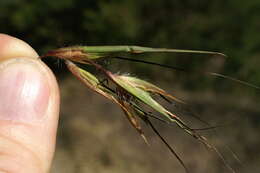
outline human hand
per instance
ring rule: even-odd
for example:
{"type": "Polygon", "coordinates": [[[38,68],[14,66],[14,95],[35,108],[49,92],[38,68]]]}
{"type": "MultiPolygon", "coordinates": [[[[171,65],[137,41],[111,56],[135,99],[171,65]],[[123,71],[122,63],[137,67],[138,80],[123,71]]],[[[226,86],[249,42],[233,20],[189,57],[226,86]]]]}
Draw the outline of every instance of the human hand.
{"type": "Polygon", "coordinates": [[[39,59],[37,54],[29,45],[22,41],[13,37],[4,34],[0,34],[0,172],[17,173],[47,173],[50,167],[55,147],[56,134],[59,112],[59,89],[55,78],[50,69],[39,59]]]}

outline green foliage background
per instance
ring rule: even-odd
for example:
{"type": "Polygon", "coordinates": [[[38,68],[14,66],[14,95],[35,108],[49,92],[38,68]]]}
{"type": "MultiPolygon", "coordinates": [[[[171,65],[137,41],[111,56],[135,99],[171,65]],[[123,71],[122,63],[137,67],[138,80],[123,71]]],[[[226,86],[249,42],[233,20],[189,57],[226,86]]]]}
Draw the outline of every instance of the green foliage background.
{"type": "MultiPolygon", "coordinates": [[[[100,45],[123,44],[134,44],[146,46],[179,48],[189,49],[215,50],[227,54],[230,58],[221,72],[260,85],[260,72],[259,68],[260,60],[260,24],[259,20],[260,12],[260,1],[256,0],[245,1],[229,0],[230,1],[216,0],[209,1],[203,0],[199,1],[187,0],[180,1],[164,0],[86,0],[64,0],[60,1],[46,0],[36,0],[32,1],[20,0],[0,0],[0,31],[20,38],[28,42],[41,54],[51,49],[69,45],[100,45]]],[[[183,66],[188,69],[193,68],[203,68],[202,63],[200,59],[176,58],[174,60],[160,56],[159,62],[173,63],[177,65],[183,66]]],[[[195,84],[191,86],[203,86],[206,82],[200,84],[202,85],[195,84]]]]}

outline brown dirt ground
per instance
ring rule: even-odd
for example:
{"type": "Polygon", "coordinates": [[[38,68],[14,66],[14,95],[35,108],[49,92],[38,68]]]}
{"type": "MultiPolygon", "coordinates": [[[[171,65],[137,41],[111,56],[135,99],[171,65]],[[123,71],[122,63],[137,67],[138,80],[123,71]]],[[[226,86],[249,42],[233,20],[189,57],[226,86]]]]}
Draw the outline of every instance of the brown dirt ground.
{"type": "MultiPolygon", "coordinates": [[[[130,125],[124,115],[118,107],[95,93],[87,89],[75,79],[69,77],[60,82],[62,103],[56,151],[51,171],[53,173],[162,173],[180,173],[184,172],[178,161],[171,155],[167,149],[145,124],[143,124],[146,135],[151,145],[147,146],[142,139],[130,125]]],[[[226,158],[229,164],[238,172],[259,172],[260,168],[260,138],[259,127],[256,122],[259,124],[259,116],[260,110],[256,106],[252,106],[252,101],[247,98],[240,99],[217,96],[211,93],[190,93],[179,90],[175,94],[189,101],[194,109],[198,112],[202,118],[213,124],[224,124],[228,126],[219,128],[217,137],[212,131],[207,131],[201,132],[206,136],[216,145],[226,158]],[[228,147],[230,147],[237,155],[242,163],[241,164],[236,161],[228,147]]],[[[173,147],[183,160],[191,173],[209,173],[230,172],[224,165],[215,153],[207,149],[202,145],[176,127],[163,124],[159,122],[155,122],[155,124],[162,134],[173,147]]],[[[197,123],[191,120],[188,115],[183,117],[196,127],[197,123]]]]}

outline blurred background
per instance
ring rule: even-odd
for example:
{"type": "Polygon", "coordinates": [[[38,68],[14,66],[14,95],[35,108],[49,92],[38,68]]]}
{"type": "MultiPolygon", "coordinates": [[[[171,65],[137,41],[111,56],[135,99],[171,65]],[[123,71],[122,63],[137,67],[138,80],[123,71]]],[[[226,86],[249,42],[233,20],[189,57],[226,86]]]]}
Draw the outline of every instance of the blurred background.
{"type": "MultiPolygon", "coordinates": [[[[136,45],[154,47],[218,51],[228,55],[228,59],[198,55],[176,54],[155,54],[136,57],[142,59],[175,66],[187,69],[191,73],[184,73],[143,64],[132,63],[114,60],[106,63],[107,67],[121,73],[129,73],[153,82],[189,103],[189,107],[175,104],[167,107],[177,113],[194,127],[202,127],[203,125],[190,116],[195,113],[202,119],[213,125],[225,125],[216,129],[218,134],[211,130],[202,131],[219,150],[224,156],[229,165],[233,167],[237,172],[255,173],[260,171],[260,123],[259,90],[238,84],[231,81],[203,75],[194,71],[211,71],[228,75],[260,86],[260,0],[242,1],[232,0],[226,1],[222,0],[202,1],[186,0],[179,1],[165,0],[66,0],[61,1],[47,0],[0,0],[0,32],[12,35],[26,41],[41,55],[52,49],[74,45],[136,45]],[[237,155],[240,161],[235,160],[237,155]]],[[[56,75],[61,88],[61,115],[58,133],[57,148],[51,170],[52,173],[69,173],[73,172],[82,173],[111,173],[130,173],[184,172],[183,168],[153,133],[143,123],[144,129],[151,146],[147,147],[135,130],[131,127],[120,109],[104,98],[87,89],[68,72],[62,62],[55,59],[44,60],[52,69],[56,75]]],[[[230,172],[216,154],[206,149],[198,142],[174,126],[170,126],[154,121],[155,125],[184,161],[187,167],[194,173],[211,172],[230,172]]]]}

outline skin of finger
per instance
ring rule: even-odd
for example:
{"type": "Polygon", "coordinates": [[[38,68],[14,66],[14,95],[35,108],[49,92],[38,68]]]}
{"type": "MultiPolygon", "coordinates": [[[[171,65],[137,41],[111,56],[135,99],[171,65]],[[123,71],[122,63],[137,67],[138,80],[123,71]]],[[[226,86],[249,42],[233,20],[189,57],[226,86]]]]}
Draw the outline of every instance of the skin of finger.
{"type": "Polygon", "coordinates": [[[0,32],[0,61],[2,61],[15,57],[20,57],[37,58],[38,56],[38,55],[34,49],[22,40],[15,38],[5,34],[1,34],[0,32]]]}
{"type": "Polygon", "coordinates": [[[42,73],[46,76],[46,80],[50,88],[50,99],[47,108],[46,114],[41,122],[39,121],[31,123],[20,123],[7,120],[0,120],[0,171],[7,172],[37,172],[41,173],[49,170],[54,151],[56,139],[56,133],[59,111],[59,89],[55,77],[51,71],[43,62],[39,60],[37,53],[26,43],[21,40],[15,38],[4,34],[0,34],[0,63],[2,63],[13,58],[28,58],[38,64],[41,68],[42,73]]]}

